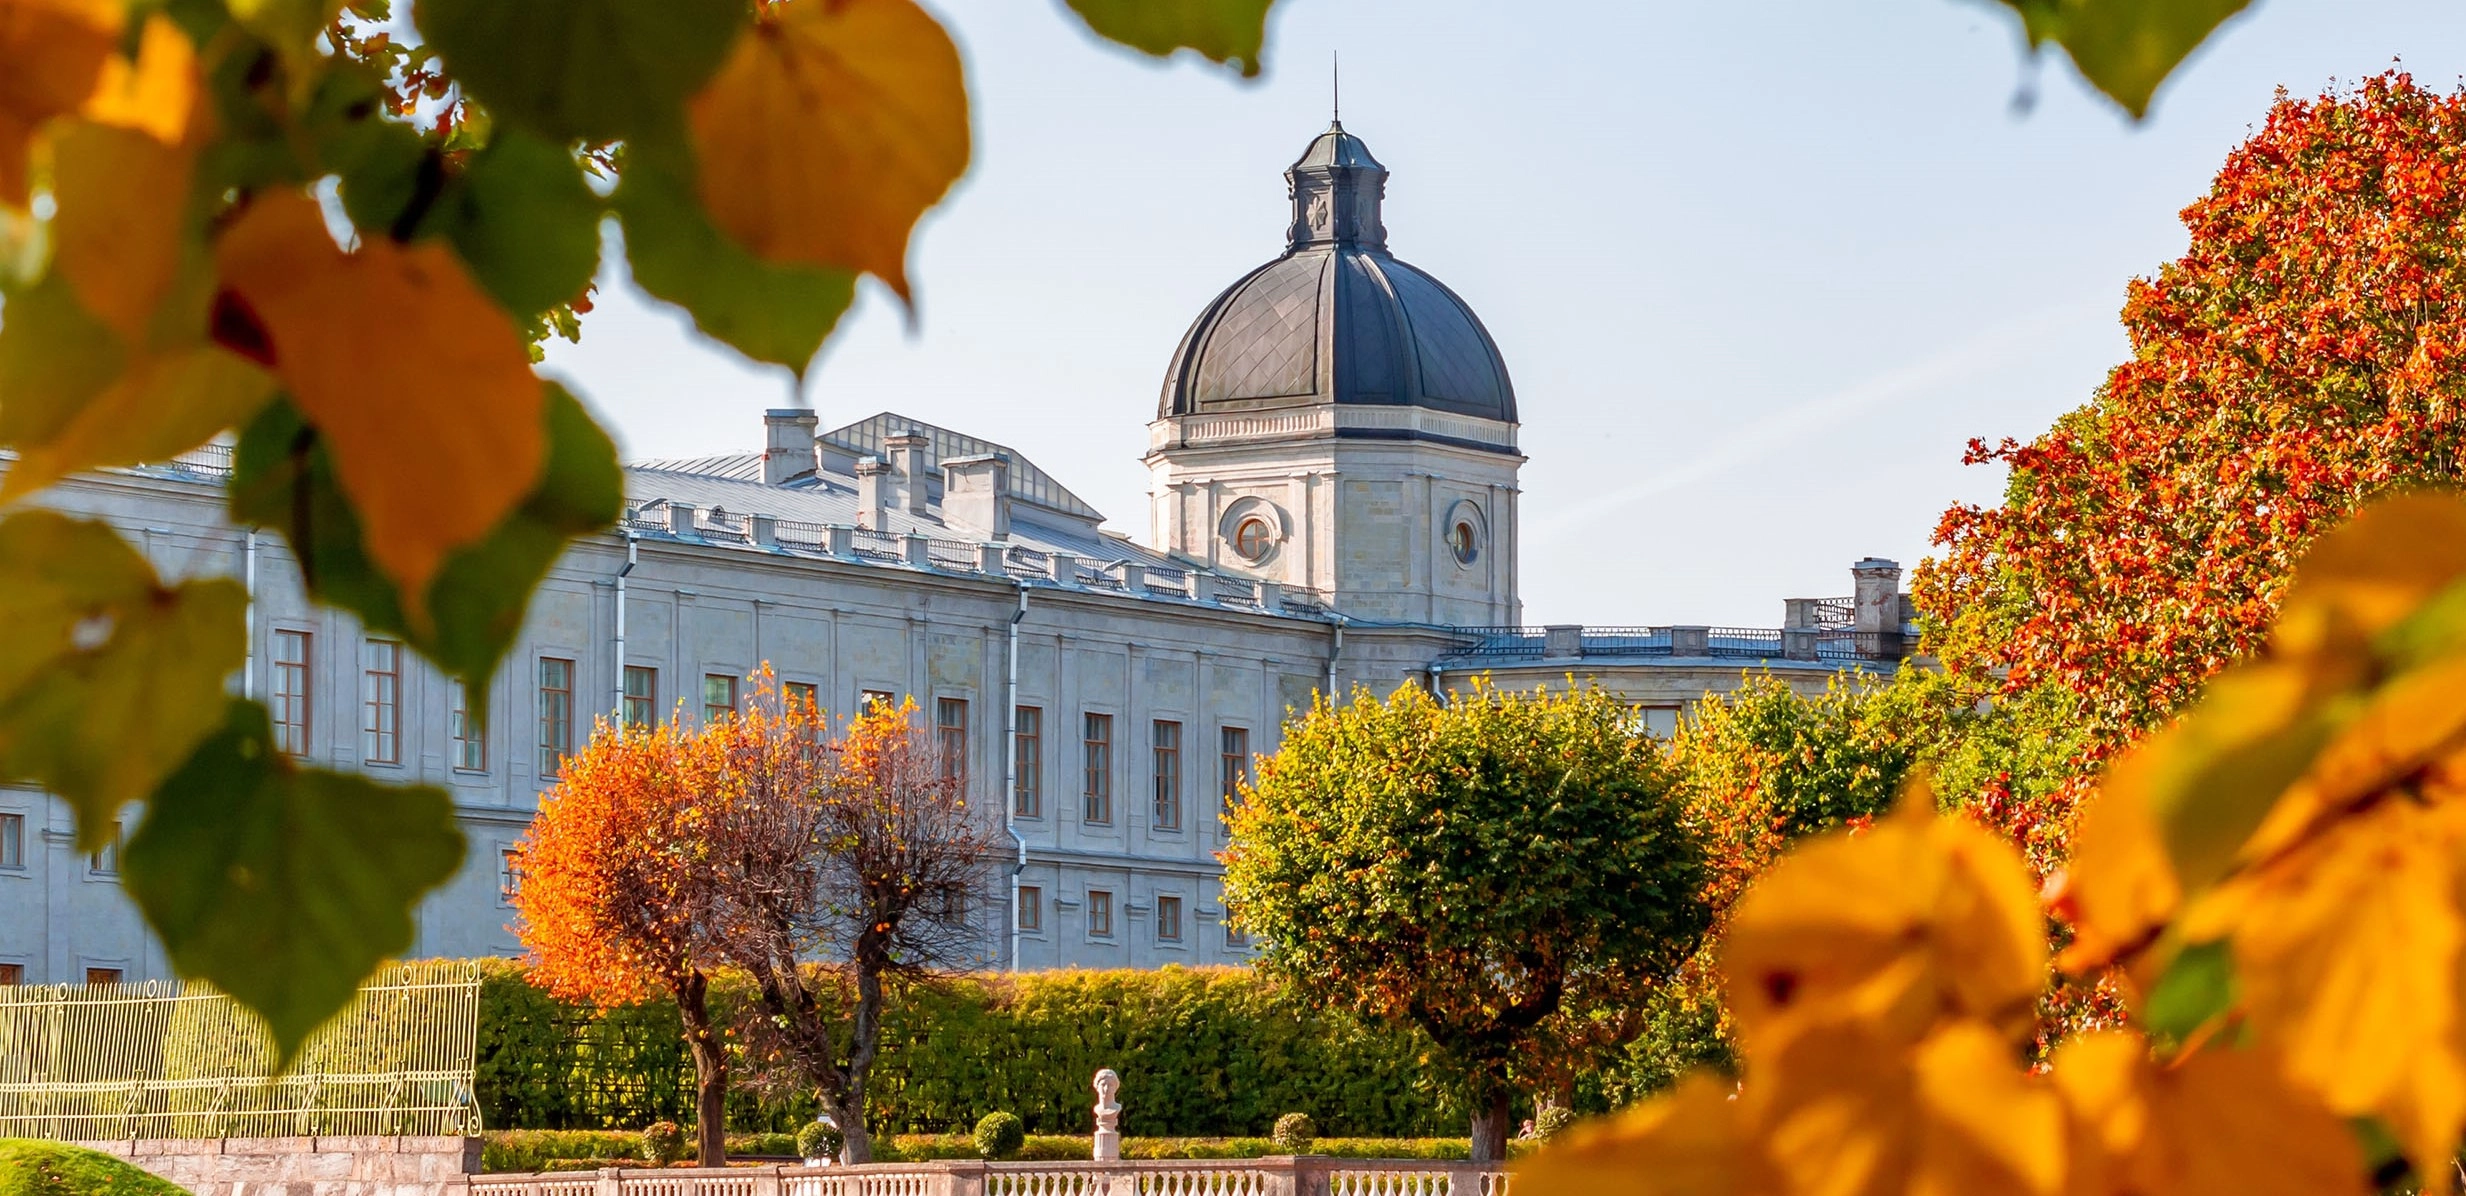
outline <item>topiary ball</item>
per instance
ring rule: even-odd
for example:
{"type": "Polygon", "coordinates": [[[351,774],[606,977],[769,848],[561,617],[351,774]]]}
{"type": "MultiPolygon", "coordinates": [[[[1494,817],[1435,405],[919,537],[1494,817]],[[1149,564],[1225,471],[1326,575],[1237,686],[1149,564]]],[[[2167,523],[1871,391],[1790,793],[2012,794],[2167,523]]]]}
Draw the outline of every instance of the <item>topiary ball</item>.
{"type": "Polygon", "coordinates": [[[1317,1137],[1317,1129],[1314,1121],[1308,1114],[1300,1112],[1289,1112],[1277,1118],[1270,1136],[1278,1147],[1290,1153],[1305,1153],[1317,1137]]]}
{"type": "Polygon", "coordinates": [[[681,1128],[673,1121],[662,1120],[652,1123],[641,1132],[642,1153],[645,1160],[654,1164],[665,1165],[686,1158],[686,1138],[681,1128]]]}
{"type": "Polygon", "coordinates": [[[1553,1105],[1539,1109],[1533,1121],[1533,1131],[1536,1139],[1546,1142],[1554,1139],[1581,1119],[1572,1109],[1562,1106],[1553,1105]]]}
{"type": "Polygon", "coordinates": [[[801,1158],[811,1161],[828,1161],[837,1159],[844,1144],[844,1135],[839,1128],[828,1122],[818,1120],[804,1125],[796,1134],[796,1149],[801,1158]]]}
{"type": "Polygon", "coordinates": [[[972,1135],[974,1146],[981,1157],[988,1160],[1004,1160],[1016,1157],[1025,1145],[1026,1135],[1022,1119],[1004,1110],[986,1114],[975,1126],[972,1135]]]}

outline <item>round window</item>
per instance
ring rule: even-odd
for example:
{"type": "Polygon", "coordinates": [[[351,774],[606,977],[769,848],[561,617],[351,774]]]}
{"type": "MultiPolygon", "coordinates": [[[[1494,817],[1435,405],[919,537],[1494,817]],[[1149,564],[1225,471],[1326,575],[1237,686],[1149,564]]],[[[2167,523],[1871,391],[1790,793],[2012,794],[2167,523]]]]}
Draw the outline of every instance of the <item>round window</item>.
{"type": "Polygon", "coordinates": [[[1478,559],[1480,548],[1477,530],[1469,520],[1459,520],[1450,529],[1447,536],[1447,544],[1460,564],[1470,565],[1478,559]]]}
{"type": "Polygon", "coordinates": [[[1236,529],[1233,541],[1233,546],[1237,554],[1246,560],[1255,563],[1262,561],[1272,549],[1276,538],[1272,527],[1265,519],[1254,516],[1243,520],[1236,529]]]}

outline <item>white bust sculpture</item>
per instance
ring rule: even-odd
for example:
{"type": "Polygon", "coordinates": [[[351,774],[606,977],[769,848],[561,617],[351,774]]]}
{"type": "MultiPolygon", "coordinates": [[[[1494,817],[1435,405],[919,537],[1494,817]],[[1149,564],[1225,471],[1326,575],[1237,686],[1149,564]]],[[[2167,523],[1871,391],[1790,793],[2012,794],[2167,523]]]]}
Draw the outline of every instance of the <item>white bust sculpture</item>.
{"type": "Polygon", "coordinates": [[[1122,1107],[1116,1098],[1121,1084],[1118,1075],[1113,1069],[1103,1068],[1094,1075],[1093,1085],[1097,1098],[1094,1108],[1095,1128],[1093,1146],[1093,1158],[1098,1161],[1111,1161],[1120,1159],[1120,1138],[1118,1123],[1122,1107]]]}

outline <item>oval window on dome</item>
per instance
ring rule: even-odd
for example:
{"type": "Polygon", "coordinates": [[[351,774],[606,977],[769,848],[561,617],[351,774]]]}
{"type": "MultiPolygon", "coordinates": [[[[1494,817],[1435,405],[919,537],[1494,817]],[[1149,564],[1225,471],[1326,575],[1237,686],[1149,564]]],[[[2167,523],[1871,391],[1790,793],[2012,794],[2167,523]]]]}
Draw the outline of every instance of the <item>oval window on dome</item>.
{"type": "Polygon", "coordinates": [[[1246,561],[1257,563],[1265,559],[1273,547],[1276,539],[1274,530],[1265,519],[1254,516],[1241,521],[1232,539],[1235,552],[1246,561]]]}
{"type": "Polygon", "coordinates": [[[1452,525],[1447,535],[1446,542],[1456,560],[1463,565],[1471,565],[1478,559],[1480,551],[1478,531],[1469,519],[1460,519],[1452,525]]]}

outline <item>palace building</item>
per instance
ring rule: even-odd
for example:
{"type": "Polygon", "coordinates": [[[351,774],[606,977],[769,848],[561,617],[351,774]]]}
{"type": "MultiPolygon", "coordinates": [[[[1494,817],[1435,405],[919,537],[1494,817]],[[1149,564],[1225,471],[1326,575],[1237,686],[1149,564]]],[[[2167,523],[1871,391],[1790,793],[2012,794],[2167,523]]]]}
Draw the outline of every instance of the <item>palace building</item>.
{"type": "MultiPolygon", "coordinates": [[[[283,745],[309,763],[448,790],[471,846],[464,869],[422,907],[415,955],[512,954],[509,856],[566,755],[584,744],[596,719],[714,718],[737,708],[748,672],[765,663],[834,712],[911,696],[1007,834],[978,909],[988,968],[1241,962],[1250,946],[1224,924],[1218,885],[1225,796],[1314,694],[1417,683],[1443,689],[1484,671],[1515,687],[1591,678],[1627,697],[1656,731],[1668,731],[1688,703],[1756,668],[1816,690],[1838,671],[1895,667],[1909,618],[1893,562],[1859,561],[1846,598],[1787,600],[1773,628],[1522,626],[1518,573],[1518,410],[1508,367],[1468,302],[1390,252],[1381,218],[1388,173],[1360,139],[1334,124],[1287,170],[1292,206],[1282,251],[1210,302],[1173,353],[1149,436],[1150,536],[1136,541],[1024,456],[994,441],[889,412],[825,430],[811,410],[771,410],[741,455],[632,464],[621,525],[572,545],[534,597],[527,622],[475,719],[467,695],[408,651],[309,601],[282,539],[230,524],[223,511],[230,448],[212,445],[171,462],[79,476],[44,493],[44,504],[111,522],[168,577],[245,577],[254,595],[248,666],[233,685],[268,702],[283,745]]],[[[74,852],[68,807],[40,792],[0,786],[0,984],[162,978],[170,969],[119,886],[114,852],[74,852]]]]}

